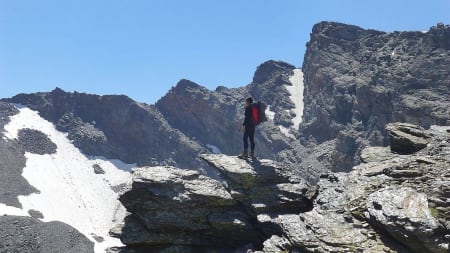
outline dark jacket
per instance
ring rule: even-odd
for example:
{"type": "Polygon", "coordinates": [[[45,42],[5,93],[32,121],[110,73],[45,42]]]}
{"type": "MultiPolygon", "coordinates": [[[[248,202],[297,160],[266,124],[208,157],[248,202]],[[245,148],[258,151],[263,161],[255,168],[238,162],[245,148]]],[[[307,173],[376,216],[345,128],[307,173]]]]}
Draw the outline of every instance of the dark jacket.
{"type": "Polygon", "coordinates": [[[244,121],[242,125],[246,127],[255,127],[255,126],[252,115],[252,108],[253,104],[251,104],[245,108],[245,116],[244,121]]]}

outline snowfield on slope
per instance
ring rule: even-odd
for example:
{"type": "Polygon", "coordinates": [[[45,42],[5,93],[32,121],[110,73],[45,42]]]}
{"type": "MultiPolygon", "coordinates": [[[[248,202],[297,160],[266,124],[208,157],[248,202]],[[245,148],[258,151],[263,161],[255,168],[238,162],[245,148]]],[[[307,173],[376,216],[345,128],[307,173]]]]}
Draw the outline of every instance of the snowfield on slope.
{"type": "Polygon", "coordinates": [[[289,79],[292,85],[290,86],[286,86],[286,88],[289,92],[291,96],[290,97],[291,101],[295,104],[295,108],[293,110],[296,115],[293,120],[294,128],[297,131],[302,120],[302,119],[304,107],[303,94],[304,89],[303,78],[303,73],[301,69],[294,69],[293,71],[294,73],[289,79]]]}
{"type": "Polygon", "coordinates": [[[56,130],[53,124],[40,117],[37,112],[18,105],[20,112],[10,118],[10,122],[6,125],[4,134],[7,139],[16,139],[20,129],[27,128],[38,130],[44,133],[58,146],[55,154],[38,155],[26,152],[26,166],[23,170],[22,176],[33,186],[38,189],[40,193],[26,196],[19,196],[19,200],[22,205],[21,209],[0,204],[0,215],[7,214],[12,215],[29,216],[28,210],[38,210],[44,215],[42,221],[60,221],[72,226],[95,243],[95,252],[105,252],[106,248],[122,245],[119,239],[110,237],[108,232],[115,224],[122,221],[126,213],[125,209],[118,200],[118,194],[111,188],[131,181],[131,170],[135,165],[125,164],[117,160],[109,160],[99,157],[88,157],[72,144],[65,134],[56,130]],[[96,174],[93,167],[96,163],[104,170],[105,174],[96,174]],[[96,241],[99,237],[104,240],[96,241]]]}
{"type": "MultiPolygon", "coordinates": [[[[285,111],[289,113],[294,112],[295,116],[292,120],[293,126],[289,128],[280,125],[278,126],[281,132],[286,136],[295,139],[295,136],[290,132],[291,130],[296,131],[299,129],[299,126],[302,121],[302,119],[304,108],[303,94],[304,92],[303,73],[301,69],[293,69],[293,75],[289,77],[289,82],[290,80],[291,85],[285,85],[285,87],[290,94],[289,99],[294,103],[295,107],[290,110],[285,111]]],[[[275,113],[276,112],[270,111],[270,107],[268,107],[266,112],[269,119],[274,119],[275,113]]]]}

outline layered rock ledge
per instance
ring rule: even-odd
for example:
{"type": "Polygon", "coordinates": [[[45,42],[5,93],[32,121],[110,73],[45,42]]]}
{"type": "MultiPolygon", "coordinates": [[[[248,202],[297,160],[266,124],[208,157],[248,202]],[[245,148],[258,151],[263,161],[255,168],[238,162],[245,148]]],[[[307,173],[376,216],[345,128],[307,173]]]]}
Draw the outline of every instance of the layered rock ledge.
{"type": "Polygon", "coordinates": [[[199,156],[217,171],[216,179],[203,175],[199,171],[178,169],[173,167],[147,167],[136,169],[133,173],[133,182],[130,188],[120,196],[120,200],[131,214],[126,218],[124,226],[116,228],[113,232],[130,248],[150,252],[158,252],[161,248],[174,246],[183,247],[200,252],[213,248],[220,251],[227,252],[243,247],[256,248],[262,248],[262,242],[274,234],[281,234],[281,228],[276,225],[258,222],[258,215],[274,217],[280,214],[297,214],[311,209],[314,192],[305,181],[289,176],[281,165],[269,160],[249,161],[223,155],[206,154],[199,156]]]}

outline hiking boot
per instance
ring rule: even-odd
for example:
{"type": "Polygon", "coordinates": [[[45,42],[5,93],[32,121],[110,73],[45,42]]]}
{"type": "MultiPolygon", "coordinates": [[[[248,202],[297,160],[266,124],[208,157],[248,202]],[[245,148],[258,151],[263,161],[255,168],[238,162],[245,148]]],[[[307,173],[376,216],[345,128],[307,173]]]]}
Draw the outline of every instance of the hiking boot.
{"type": "Polygon", "coordinates": [[[249,156],[247,151],[242,152],[239,156],[238,154],[238,158],[248,158],[249,156]]]}
{"type": "Polygon", "coordinates": [[[250,152],[248,155],[248,158],[254,158],[254,152],[250,152]]]}

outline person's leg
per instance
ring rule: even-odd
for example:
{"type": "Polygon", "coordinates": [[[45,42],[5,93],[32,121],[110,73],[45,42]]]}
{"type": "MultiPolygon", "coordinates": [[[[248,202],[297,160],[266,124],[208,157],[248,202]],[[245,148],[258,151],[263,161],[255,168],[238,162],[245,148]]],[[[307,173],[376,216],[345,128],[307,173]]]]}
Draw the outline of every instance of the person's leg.
{"type": "Polygon", "coordinates": [[[249,135],[247,130],[245,130],[243,136],[243,138],[244,150],[248,150],[248,145],[249,147],[248,141],[249,135]]]}
{"type": "Polygon", "coordinates": [[[250,153],[252,157],[254,154],[255,147],[254,136],[255,132],[255,128],[253,127],[254,128],[250,128],[249,131],[248,135],[250,140],[251,153],[250,153]]]}
{"type": "Polygon", "coordinates": [[[248,146],[249,146],[248,142],[249,134],[247,129],[244,130],[243,138],[244,150],[242,154],[241,153],[240,157],[244,157],[245,155],[245,158],[248,154],[248,146]]]}

